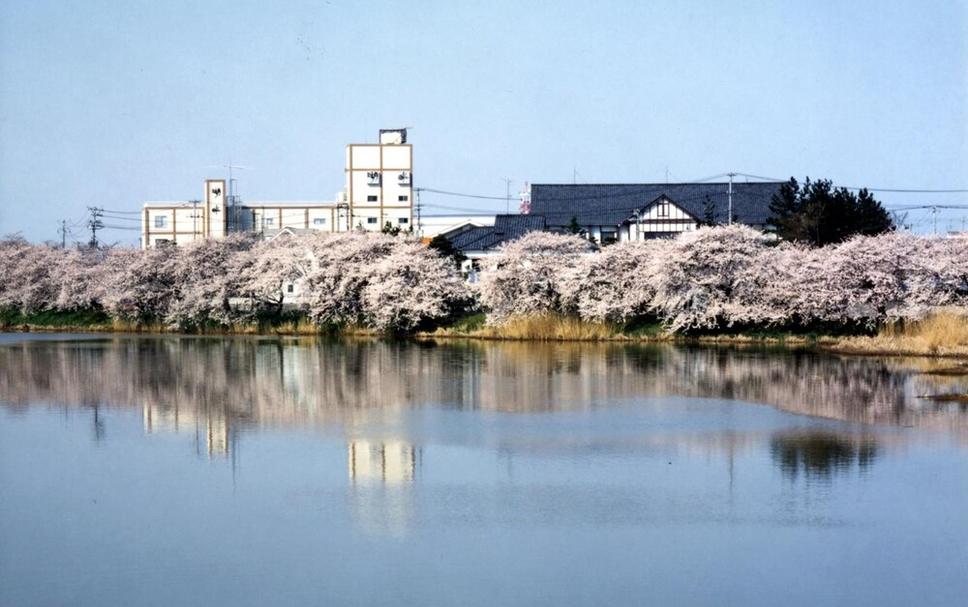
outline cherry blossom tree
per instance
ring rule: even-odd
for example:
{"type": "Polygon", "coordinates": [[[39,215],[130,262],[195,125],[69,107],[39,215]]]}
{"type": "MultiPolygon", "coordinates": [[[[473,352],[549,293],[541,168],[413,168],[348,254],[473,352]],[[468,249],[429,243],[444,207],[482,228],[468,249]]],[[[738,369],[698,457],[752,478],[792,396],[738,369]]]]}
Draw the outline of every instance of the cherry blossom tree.
{"type": "Polygon", "coordinates": [[[568,313],[574,310],[574,278],[565,276],[582,263],[582,258],[591,251],[589,242],[575,235],[564,235],[535,231],[502,246],[497,254],[486,260],[479,287],[480,298],[491,322],[499,322],[512,316],[548,313],[568,313]]]}
{"type": "Polygon", "coordinates": [[[562,279],[563,301],[573,302],[579,316],[585,320],[600,322],[626,322],[648,314],[655,294],[656,275],[664,264],[671,241],[663,239],[625,242],[605,247],[597,255],[585,255],[571,271],[564,269],[562,279]]]}
{"type": "Polygon", "coordinates": [[[398,242],[387,255],[372,261],[366,265],[367,284],[361,289],[361,303],[364,324],[380,331],[398,333],[409,333],[428,323],[445,319],[470,304],[470,293],[452,260],[413,240],[398,242]]]}
{"type": "Polygon", "coordinates": [[[116,249],[109,254],[102,276],[106,281],[101,303],[106,312],[115,318],[143,323],[165,321],[171,304],[177,295],[177,253],[173,244],[140,251],[128,249],[116,249]]]}
{"type": "Polygon", "coordinates": [[[286,288],[288,284],[306,280],[312,268],[313,258],[307,237],[283,235],[270,241],[260,242],[250,248],[236,252],[229,265],[230,274],[226,287],[230,294],[247,302],[244,308],[233,310],[238,318],[250,319],[266,315],[278,315],[282,313],[285,301],[286,288]]]}
{"type": "Polygon", "coordinates": [[[174,292],[165,317],[167,323],[172,326],[182,328],[197,326],[210,322],[223,325],[228,324],[237,318],[230,304],[230,298],[237,289],[239,275],[235,271],[234,261],[254,245],[254,236],[246,234],[232,234],[222,239],[207,239],[173,249],[175,257],[172,270],[174,275],[174,292]]]}
{"type": "Polygon", "coordinates": [[[18,310],[26,314],[49,308],[56,297],[58,289],[51,270],[59,265],[63,252],[46,244],[32,245],[20,237],[9,237],[0,243],[0,266],[4,267],[3,287],[0,291],[0,307],[18,310]]]}
{"type": "MultiPolygon", "coordinates": [[[[675,332],[742,326],[819,328],[838,327],[875,327],[883,323],[919,319],[940,306],[968,306],[968,238],[942,238],[893,233],[862,237],[819,248],[781,242],[745,226],[705,228],[668,240],[620,243],[596,252],[588,242],[576,236],[534,232],[503,246],[486,264],[476,294],[490,322],[501,322],[512,316],[548,313],[571,314],[590,321],[624,322],[654,314],[675,332]]],[[[409,236],[352,232],[339,234],[290,235],[259,242],[239,234],[180,247],[166,246],[143,251],[122,247],[103,249],[61,249],[47,244],[33,245],[18,237],[0,238],[0,309],[21,311],[102,309],[114,318],[140,322],[160,322],[183,329],[295,313],[323,325],[361,324],[385,332],[407,333],[440,322],[471,306],[471,292],[451,262],[409,236]],[[295,283],[300,287],[287,300],[287,285],[295,283]]]]}
{"type": "Polygon", "coordinates": [[[722,325],[730,325],[745,313],[735,295],[749,278],[747,270],[759,262],[771,238],[747,226],[733,225],[713,228],[701,228],[693,232],[687,232],[672,241],[666,250],[666,258],[654,275],[655,296],[650,306],[673,332],[715,328],[722,325]]]}

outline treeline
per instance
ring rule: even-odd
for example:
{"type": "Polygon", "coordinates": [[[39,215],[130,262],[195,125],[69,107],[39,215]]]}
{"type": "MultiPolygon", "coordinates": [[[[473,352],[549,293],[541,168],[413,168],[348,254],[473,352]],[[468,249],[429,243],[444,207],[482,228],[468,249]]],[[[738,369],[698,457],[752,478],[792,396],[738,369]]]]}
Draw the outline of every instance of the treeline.
{"type": "Polygon", "coordinates": [[[701,229],[670,239],[620,243],[589,255],[586,242],[575,237],[536,232],[509,244],[482,275],[479,300],[493,322],[520,314],[552,313],[577,316],[584,320],[626,323],[653,317],[675,332],[706,331],[733,327],[780,328],[797,330],[873,328],[886,321],[920,319],[935,307],[968,304],[968,238],[930,238],[898,233],[854,237],[842,243],[816,248],[778,240],[751,228],[740,225],[701,229]]]}
{"type": "Polygon", "coordinates": [[[897,233],[855,238],[819,249],[782,242],[745,226],[704,228],[675,239],[622,243],[595,250],[581,237],[535,232],[509,244],[486,261],[479,284],[466,284],[453,261],[408,236],[366,233],[320,234],[279,238],[266,242],[242,234],[181,247],[84,249],[33,245],[19,238],[0,239],[0,309],[22,313],[96,311],[115,319],[142,324],[159,323],[182,330],[299,318],[323,327],[359,326],[392,333],[408,333],[448,324],[470,313],[484,311],[492,324],[523,315],[559,314],[596,322],[627,323],[654,319],[676,333],[737,327],[808,329],[822,327],[874,327],[886,321],[921,318],[935,306],[968,305],[968,239],[920,237],[897,233]]]}
{"type": "Polygon", "coordinates": [[[190,330],[259,322],[279,322],[292,319],[307,320],[322,327],[363,326],[386,332],[406,333],[429,327],[464,313],[474,302],[454,264],[410,237],[355,233],[331,235],[295,236],[262,241],[251,235],[232,235],[223,239],[209,239],[185,246],[165,246],[144,250],[130,248],[64,249],[32,244],[17,238],[0,241],[0,266],[8,269],[0,282],[0,308],[30,314],[45,310],[98,310],[117,320],[144,325],[162,323],[172,329],[190,330]]]}

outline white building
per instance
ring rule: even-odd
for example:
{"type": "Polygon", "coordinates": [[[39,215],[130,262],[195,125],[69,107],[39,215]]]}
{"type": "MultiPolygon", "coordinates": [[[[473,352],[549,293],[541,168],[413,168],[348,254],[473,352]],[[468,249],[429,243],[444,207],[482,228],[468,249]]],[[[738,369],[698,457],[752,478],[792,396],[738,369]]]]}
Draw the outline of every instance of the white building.
{"type": "Polygon", "coordinates": [[[406,129],[380,130],[378,143],[348,145],[346,150],[345,187],[333,201],[282,202],[278,201],[242,201],[228,191],[225,179],[206,179],[203,199],[168,202],[146,202],[143,207],[142,224],[142,246],[146,248],[164,244],[182,244],[212,237],[217,238],[234,231],[273,232],[284,228],[338,232],[356,229],[378,232],[388,225],[405,230],[413,229],[413,156],[406,129]]]}

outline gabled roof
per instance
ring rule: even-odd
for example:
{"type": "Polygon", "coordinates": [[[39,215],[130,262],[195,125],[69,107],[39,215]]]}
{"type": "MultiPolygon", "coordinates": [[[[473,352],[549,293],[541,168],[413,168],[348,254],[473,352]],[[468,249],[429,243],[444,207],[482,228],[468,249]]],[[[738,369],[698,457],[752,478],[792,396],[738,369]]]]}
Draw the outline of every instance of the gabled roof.
{"type": "MultiPolygon", "coordinates": [[[[551,227],[568,226],[574,216],[581,226],[620,225],[636,212],[664,195],[673,203],[695,217],[704,218],[707,201],[711,201],[714,207],[716,222],[727,222],[728,192],[729,184],[724,182],[708,183],[597,184],[531,184],[531,214],[543,215],[551,227]]],[[[763,225],[770,214],[769,207],[773,194],[779,190],[781,182],[761,182],[751,183],[733,182],[733,221],[754,225],[763,225]]]]}
{"type": "Polygon", "coordinates": [[[474,227],[449,238],[453,246],[462,252],[471,251],[484,251],[494,249],[506,242],[514,240],[529,232],[543,230],[547,227],[544,217],[535,215],[495,215],[495,226],[486,226],[474,227]]]}
{"type": "Polygon", "coordinates": [[[283,227],[285,228],[273,229],[268,229],[263,231],[263,238],[270,241],[283,236],[293,236],[317,233],[317,230],[303,228],[283,227]]]}
{"type": "Polygon", "coordinates": [[[642,212],[646,212],[653,207],[664,201],[666,201],[678,207],[690,217],[697,221],[702,221],[702,218],[695,215],[687,208],[676,205],[674,201],[665,194],[663,194],[641,208],[642,212]]]}
{"type": "Polygon", "coordinates": [[[478,227],[488,227],[469,221],[465,221],[465,222],[449,227],[438,232],[438,235],[443,236],[452,241],[458,235],[478,227]]]}

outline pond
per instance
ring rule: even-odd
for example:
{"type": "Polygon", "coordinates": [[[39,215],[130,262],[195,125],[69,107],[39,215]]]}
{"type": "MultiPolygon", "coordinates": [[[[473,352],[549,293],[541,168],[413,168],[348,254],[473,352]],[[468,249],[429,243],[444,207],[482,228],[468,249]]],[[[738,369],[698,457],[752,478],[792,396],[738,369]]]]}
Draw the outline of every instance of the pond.
{"type": "Polygon", "coordinates": [[[672,605],[961,604],[968,589],[968,405],[952,396],[968,393],[968,378],[950,361],[845,357],[787,350],[649,345],[476,342],[418,343],[288,338],[0,334],[0,605],[572,605],[639,604],[672,605]]]}

